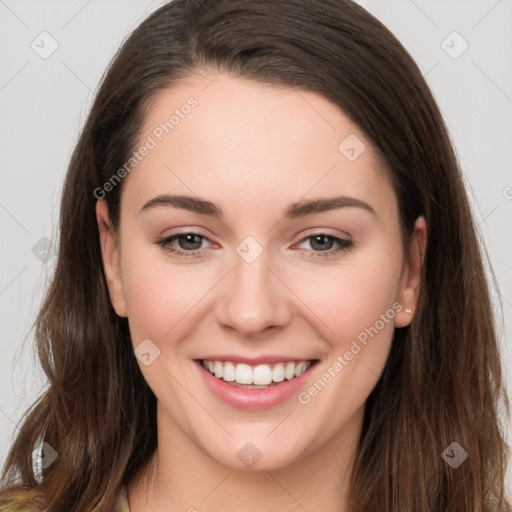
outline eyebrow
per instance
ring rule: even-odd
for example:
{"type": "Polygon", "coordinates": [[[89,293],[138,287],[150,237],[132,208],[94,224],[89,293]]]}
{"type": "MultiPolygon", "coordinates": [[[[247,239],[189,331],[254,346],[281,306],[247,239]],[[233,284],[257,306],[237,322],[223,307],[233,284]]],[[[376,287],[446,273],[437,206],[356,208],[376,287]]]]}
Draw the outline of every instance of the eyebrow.
{"type": "MultiPolygon", "coordinates": [[[[284,213],[284,219],[293,219],[316,213],[319,213],[340,208],[360,208],[377,217],[375,210],[367,203],[361,200],[355,198],[343,196],[326,198],[293,203],[287,207],[284,213]]],[[[204,215],[208,215],[217,218],[222,218],[223,214],[222,210],[212,202],[192,196],[182,195],[170,195],[164,194],[156,197],[146,202],[139,212],[141,213],[160,206],[178,208],[204,215]]]]}

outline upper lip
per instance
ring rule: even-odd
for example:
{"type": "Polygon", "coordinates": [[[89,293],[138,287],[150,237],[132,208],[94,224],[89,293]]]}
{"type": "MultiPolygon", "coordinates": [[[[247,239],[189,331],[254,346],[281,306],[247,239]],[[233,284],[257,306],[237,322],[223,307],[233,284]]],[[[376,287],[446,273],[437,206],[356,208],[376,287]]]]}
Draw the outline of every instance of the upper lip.
{"type": "Polygon", "coordinates": [[[272,355],[266,355],[254,358],[252,358],[229,354],[215,354],[217,355],[205,356],[197,360],[202,361],[202,360],[215,361],[229,361],[235,363],[243,363],[252,366],[256,366],[260,364],[269,364],[290,362],[311,361],[317,360],[314,358],[307,358],[309,357],[300,358],[288,356],[272,355]]]}

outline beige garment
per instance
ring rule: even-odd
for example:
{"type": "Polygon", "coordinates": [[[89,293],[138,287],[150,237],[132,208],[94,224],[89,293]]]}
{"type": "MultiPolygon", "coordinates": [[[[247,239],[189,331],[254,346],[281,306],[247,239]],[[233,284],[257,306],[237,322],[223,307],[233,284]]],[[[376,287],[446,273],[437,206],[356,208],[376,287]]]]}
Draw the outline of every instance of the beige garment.
{"type": "Polygon", "coordinates": [[[130,512],[130,510],[128,500],[127,489],[125,485],[121,485],[117,498],[116,504],[113,512],[130,512]]]}

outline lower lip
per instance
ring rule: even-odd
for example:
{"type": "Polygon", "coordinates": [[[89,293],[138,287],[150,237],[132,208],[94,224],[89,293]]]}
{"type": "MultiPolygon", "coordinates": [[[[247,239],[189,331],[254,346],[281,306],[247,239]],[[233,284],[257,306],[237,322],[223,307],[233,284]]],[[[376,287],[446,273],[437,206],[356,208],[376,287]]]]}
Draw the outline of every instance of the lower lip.
{"type": "Polygon", "coordinates": [[[313,362],[306,372],[288,381],[286,380],[279,384],[273,387],[265,389],[256,389],[240,388],[232,386],[221,379],[214,376],[202,366],[201,362],[196,360],[195,362],[206,384],[212,393],[218,398],[229,405],[238,409],[257,410],[267,409],[284,402],[304,388],[305,383],[311,374],[310,370],[316,365],[317,361],[313,362]]]}

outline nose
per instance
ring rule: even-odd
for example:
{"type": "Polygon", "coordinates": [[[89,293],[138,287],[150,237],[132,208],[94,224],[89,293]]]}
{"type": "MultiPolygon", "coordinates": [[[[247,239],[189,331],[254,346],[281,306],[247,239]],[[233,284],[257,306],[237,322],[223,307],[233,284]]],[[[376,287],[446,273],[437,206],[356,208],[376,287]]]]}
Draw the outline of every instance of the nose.
{"type": "Polygon", "coordinates": [[[251,336],[285,327],[291,320],[292,314],[291,293],[275,269],[269,267],[269,263],[264,252],[255,262],[248,263],[237,256],[234,262],[234,268],[224,280],[216,301],[216,313],[217,321],[225,328],[230,328],[246,336],[251,336]]]}

